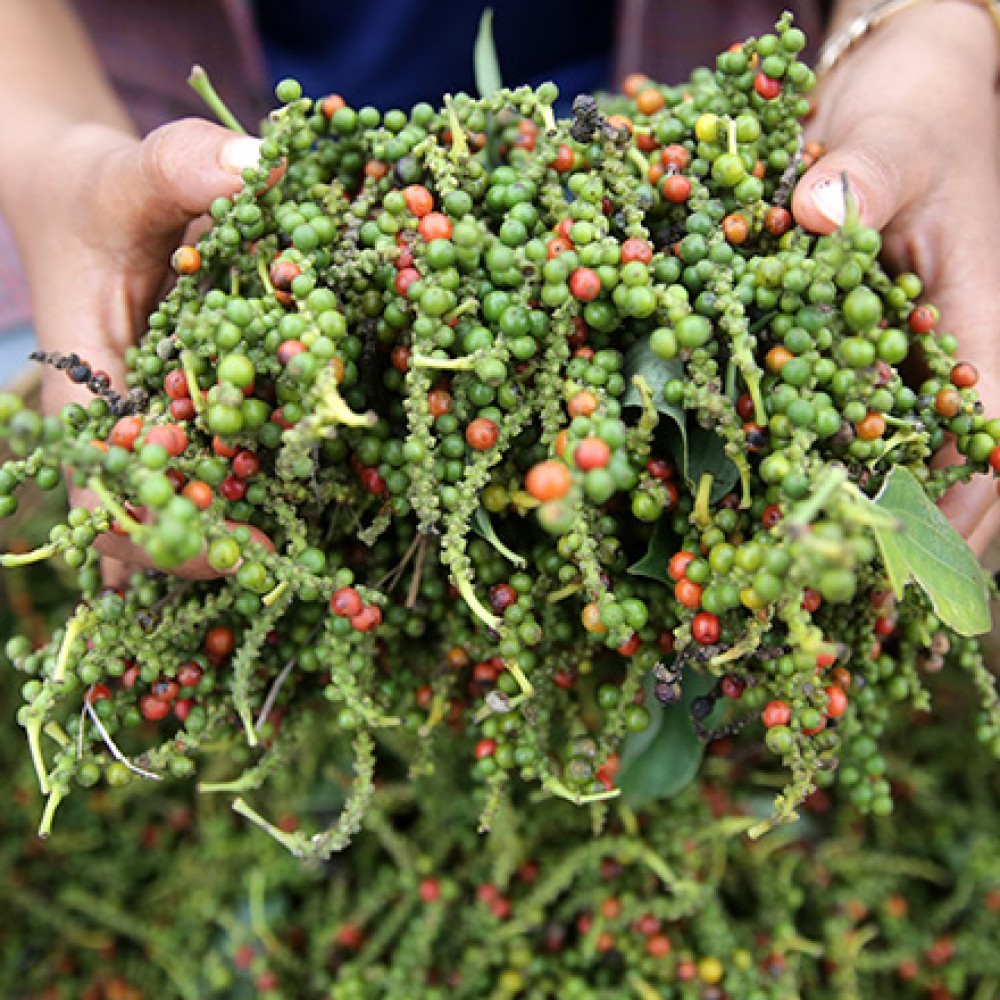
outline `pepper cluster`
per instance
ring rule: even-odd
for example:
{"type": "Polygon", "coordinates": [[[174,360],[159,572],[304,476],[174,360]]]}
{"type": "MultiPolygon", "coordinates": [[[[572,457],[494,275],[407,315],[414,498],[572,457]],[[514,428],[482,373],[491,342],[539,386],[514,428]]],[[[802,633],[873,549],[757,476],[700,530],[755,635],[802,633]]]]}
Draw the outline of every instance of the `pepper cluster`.
{"type": "Polygon", "coordinates": [[[890,279],[878,265],[879,239],[851,210],[841,231],[819,238],[794,227],[786,203],[810,152],[800,134],[814,75],[797,57],[805,40],[787,16],[678,88],[632,79],[623,98],[577,102],[572,122],[555,121],[552,84],[382,113],[331,96],[315,103],[287,80],[242,193],[212,204],[213,229],[173,257],[179,279],[128,356],[129,386],[119,395],[82,358],[44,357],[96,395],[46,418],[0,396],[0,430],[18,457],[0,468],[0,516],[15,513],[22,484],[55,487],[65,466],[97,503],[72,509],[37,550],[0,557],[10,567],[59,556],[78,571],[80,603],[43,648],[15,637],[6,654],[26,676],[19,715],[45,802],[41,833],[72,788],[194,775],[198,759],[221,755],[229,773],[199,788],[238,795],[233,806],[298,855],[326,857],[356,835],[374,798],[379,756],[419,777],[457,755],[473,774],[482,828],[494,825],[519,778],[581,806],[644,791],[672,766],[647,738],[653,768],[636,767],[637,746],[682,703],[702,741],[748,730],[790,770],[769,824],[791,820],[808,794],[839,779],[857,805],[885,815],[893,806],[878,737],[897,701],[927,707],[923,673],[946,665],[968,669],[983,697],[979,738],[1000,753],[1000,712],[991,676],[965,634],[983,629],[986,585],[968,569],[972,600],[957,610],[897,543],[897,528],[913,511],[945,547],[958,545],[928,504],[953,483],[1000,465],[1000,423],[983,415],[972,366],[958,362],[912,274],[890,279]],[[332,761],[353,754],[351,791],[338,817],[314,834],[282,831],[245,799],[288,765],[317,717],[332,761]],[[129,535],[165,573],[136,576],[127,590],[103,590],[93,541],[107,530],[129,535]],[[168,574],[203,551],[221,580],[193,583],[168,574]],[[951,436],[965,463],[932,470],[930,459],[951,436]],[[912,388],[900,366],[919,351],[927,377],[912,388]]]}

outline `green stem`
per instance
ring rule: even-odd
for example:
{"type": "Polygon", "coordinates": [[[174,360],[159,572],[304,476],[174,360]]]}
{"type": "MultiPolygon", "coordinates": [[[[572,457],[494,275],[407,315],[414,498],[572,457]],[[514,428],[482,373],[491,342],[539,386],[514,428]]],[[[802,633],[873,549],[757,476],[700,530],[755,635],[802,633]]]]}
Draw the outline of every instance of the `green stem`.
{"type": "Polygon", "coordinates": [[[38,830],[38,836],[42,839],[47,839],[50,835],[55,813],[59,805],[66,795],[65,791],[56,788],[52,788],[48,796],[38,830]]]}
{"type": "Polygon", "coordinates": [[[192,404],[197,414],[201,414],[206,406],[206,398],[198,382],[197,373],[194,368],[194,353],[190,351],[182,351],[181,356],[182,367],[186,377],[187,385],[192,404]]]}
{"type": "Polygon", "coordinates": [[[268,821],[251,807],[241,798],[237,798],[232,804],[233,811],[247,819],[268,834],[295,856],[301,856],[303,852],[303,842],[301,834],[288,834],[268,821]]]}
{"type": "Polygon", "coordinates": [[[112,516],[122,529],[131,537],[141,532],[143,525],[132,517],[111,493],[100,479],[95,476],[90,479],[87,484],[88,488],[97,495],[104,507],[112,516]]]}
{"type": "Polygon", "coordinates": [[[288,581],[282,581],[261,599],[261,602],[264,607],[269,607],[285,593],[289,587],[288,581]]]}
{"type": "Polygon", "coordinates": [[[489,628],[495,631],[499,630],[502,624],[502,619],[492,614],[480,601],[475,593],[469,580],[463,576],[459,576],[452,581],[472,612],[489,628]]]}
{"type": "Polygon", "coordinates": [[[551,775],[543,781],[543,787],[555,795],[577,805],[582,805],[617,798],[621,793],[621,789],[617,788],[599,792],[584,794],[572,791],[559,779],[551,775]]]}
{"type": "Polygon", "coordinates": [[[32,564],[49,558],[58,552],[58,548],[55,543],[49,543],[26,553],[9,553],[0,555],[0,567],[14,567],[32,564]]]}
{"type": "Polygon", "coordinates": [[[696,524],[703,530],[707,529],[711,523],[710,501],[711,491],[714,480],[713,474],[705,472],[700,478],[695,500],[693,512],[693,518],[696,524]]]}
{"type": "Polygon", "coordinates": [[[478,359],[474,356],[469,356],[458,358],[436,358],[419,355],[410,355],[409,364],[414,368],[454,371],[467,371],[474,370],[478,359]]]}
{"type": "Polygon", "coordinates": [[[187,82],[203,100],[223,126],[239,134],[246,134],[245,130],[218,94],[211,82],[207,73],[202,66],[196,64],[192,68],[187,82]]]}
{"type": "Polygon", "coordinates": [[[83,625],[82,616],[79,611],[69,622],[62,641],[52,677],[53,683],[61,683],[65,678],[69,659],[73,645],[79,635],[83,625]]]}
{"type": "Polygon", "coordinates": [[[25,726],[31,757],[36,773],[41,793],[46,796],[50,793],[51,788],[41,746],[42,720],[40,716],[30,720],[25,726]]]}

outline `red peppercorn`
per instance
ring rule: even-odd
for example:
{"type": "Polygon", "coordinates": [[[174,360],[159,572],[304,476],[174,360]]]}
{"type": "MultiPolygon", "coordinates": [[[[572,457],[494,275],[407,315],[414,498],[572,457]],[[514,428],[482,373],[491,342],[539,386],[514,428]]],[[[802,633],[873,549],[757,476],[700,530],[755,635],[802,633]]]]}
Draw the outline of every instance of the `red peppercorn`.
{"type": "Polygon", "coordinates": [[[486,451],[495,446],[499,436],[499,428],[495,422],[487,418],[477,417],[467,426],[465,436],[469,446],[478,451],[486,451]]]}
{"type": "Polygon", "coordinates": [[[718,617],[711,612],[701,611],[694,616],[691,625],[692,637],[699,643],[703,645],[713,645],[718,642],[721,634],[721,627],[718,617]]]}
{"type": "Polygon", "coordinates": [[[781,92],[781,82],[761,72],[756,74],[753,84],[754,89],[759,96],[766,100],[772,100],[778,97],[781,92]]]}
{"type": "Polygon", "coordinates": [[[341,617],[352,618],[360,613],[364,605],[362,598],[353,587],[345,586],[335,591],[330,600],[330,607],[333,613],[341,617]]]}
{"type": "Polygon", "coordinates": [[[178,400],[190,397],[186,373],[181,369],[176,369],[167,373],[164,379],[164,390],[167,396],[173,400],[178,400]]]}
{"type": "Polygon", "coordinates": [[[251,478],[259,473],[261,464],[257,455],[253,452],[247,449],[241,449],[234,457],[232,461],[232,470],[234,475],[242,480],[251,478]]]}
{"type": "Polygon", "coordinates": [[[668,565],[668,574],[673,581],[680,581],[685,575],[687,567],[695,557],[694,553],[683,550],[674,554],[671,558],[668,565]]]}
{"type": "Polygon", "coordinates": [[[791,720],[791,708],[783,701],[777,700],[773,700],[765,706],[762,712],[762,721],[767,728],[773,728],[779,726],[786,726],[791,720]]]}
{"type": "Polygon", "coordinates": [[[169,702],[156,697],[150,694],[146,694],[140,701],[140,711],[144,719],[151,721],[158,721],[164,718],[170,712],[170,706],[169,702]]]}
{"type": "Polygon", "coordinates": [[[440,898],[440,885],[437,879],[431,878],[425,878],[420,882],[418,890],[421,900],[425,902],[434,902],[440,898]]]}
{"type": "Polygon", "coordinates": [[[359,613],[350,617],[351,626],[357,631],[362,632],[368,632],[372,631],[380,625],[382,621],[382,613],[380,608],[375,605],[365,605],[359,613]]]}
{"type": "Polygon", "coordinates": [[[247,483],[239,479],[232,475],[227,475],[220,484],[218,488],[218,493],[225,499],[231,501],[239,501],[244,498],[247,490],[247,483]]]}
{"type": "Polygon", "coordinates": [[[573,460],[579,469],[583,471],[606,468],[611,458],[610,448],[604,440],[595,436],[590,436],[581,440],[573,452],[573,460]]]}
{"type": "Polygon", "coordinates": [[[596,299],[600,292],[601,288],[600,278],[595,271],[587,267],[577,267],[569,277],[569,285],[570,293],[579,301],[588,302],[596,299]]]}

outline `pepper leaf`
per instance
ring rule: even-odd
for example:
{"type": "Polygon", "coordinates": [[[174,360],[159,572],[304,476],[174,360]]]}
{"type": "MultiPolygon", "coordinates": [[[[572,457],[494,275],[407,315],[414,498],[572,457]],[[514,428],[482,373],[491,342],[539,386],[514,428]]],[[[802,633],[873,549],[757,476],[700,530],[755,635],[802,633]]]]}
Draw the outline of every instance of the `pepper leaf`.
{"type": "Polygon", "coordinates": [[[501,89],[502,85],[499,64],[492,31],[493,11],[490,7],[484,9],[480,21],[474,48],[474,75],[477,89],[481,99],[488,98],[501,89]]]}
{"type": "Polygon", "coordinates": [[[686,378],[684,363],[680,358],[662,359],[651,349],[649,337],[638,341],[629,351],[624,365],[628,388],[622,402],[623,407],[641,407],[642,399],[633,379],[639,375],[649,386],[656,409],[674,423],[679,433],[668,438],[674,459],[692,491],[696,490],[703,474],[708,473],[714,477],[709,501],[715,503],[728,493],[739,480],[739,469],[725,453],[723,439],[710,430],[703,428],[692,419],[689,427],[688,413],[681,407],[669,403],[664,396],[664,386],[671,381],[686,378]]]}
{"type": "Polygon", "coordinates": [[[655,697],[653,676],[647,677],[645,684],[645,704],[651,715],[651,724],[645,731],[628,736],[622,744],[621,763],[616,782],[628,804],[634,807],[671,798],[688,786],[698,773],[705,747],[695,732],[690,710],[691,701],[711,688],[711,679],[705,674],[688,670],[682,677],[682,697],[676,704],[663,705],[655,697]]]}
{"type": "Polygon", "coordinates": [[[656,523],[645,554],[628,569],[628,574],[647,577],[669,585],[673,582],[668,575],[668,566],[670,558],[673,554],[675,545],[673,533],[667,520],[662,517],[656,523]]]}
{"type": "Polygon", "coordinates": [[[897,466],[890,472],[874,502],[880,509],[895,516],[900,524],[898,531],[888,527],[876,527],[874,531],[894,593],[901,599],[905,585],[912,580],[926,593],[935,612],[941,620],[959,634],[971,636],[987,632],[991,626],[987,580],[973,552],[929,498],[913,475],[905,467],[897,466]]]}

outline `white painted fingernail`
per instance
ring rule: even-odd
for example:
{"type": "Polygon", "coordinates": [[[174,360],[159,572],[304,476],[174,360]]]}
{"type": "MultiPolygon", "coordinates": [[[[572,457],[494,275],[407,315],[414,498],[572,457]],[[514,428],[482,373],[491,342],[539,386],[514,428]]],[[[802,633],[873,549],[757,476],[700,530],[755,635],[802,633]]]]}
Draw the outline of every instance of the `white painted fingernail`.
{"type": "Polygon", "coordinates": [[[829,178],[821,181],[813,188],[811,195],[814,205],[822,215],[837,226],[844,225],[846,211],[844,186],[840,178],[829,178]]]}
{"type": "Polygon", "coordinates": [[[220,163],[223,168],[232,173],[241,176],[244,170],[257,168],[260,162],[261,140],[251,136],[239,136],[228,141],[222,148],[220,155],[220,163]]]}

